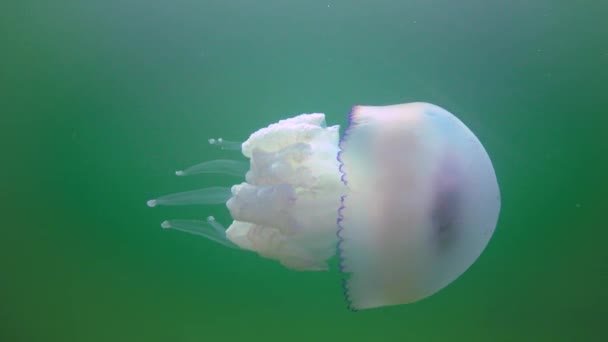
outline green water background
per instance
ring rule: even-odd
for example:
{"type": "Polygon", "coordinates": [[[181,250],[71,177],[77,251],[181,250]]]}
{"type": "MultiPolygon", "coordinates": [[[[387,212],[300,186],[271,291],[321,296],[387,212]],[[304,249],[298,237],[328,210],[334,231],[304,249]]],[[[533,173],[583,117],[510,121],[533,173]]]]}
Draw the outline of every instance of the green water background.
{"type": "Polygon", "coordinates": [[[607,198],[608,2],[599,0],[482,1],[478,0],[286,1],[133,1],[29,1],[4,1],[0,6],[0,125],[2,234],[0,238],[0,341],[572,341],[607,341],[608,317],[607,198]],[[353,313],[346,310],[337,273],[291,272],[273,261],[225,248],[198,237],[160,229],[159,224],[165,218],[201,218],[213,213],[224,224],[231,221],[224,207],[146,208],[145,201],[159,194],[208,186],[233,184],[237,179],[225,176],[178,178],[172,172],[196,162],[233,156],[206,145],[209,136],[243,140],[253,131],[279,119],[305,112],[326,112],[329,123],[345,125],[347,112],[353,104],[390,104],[417,100],[436,103],[455,113],[476,132],[493,159],[501,187],[503,208],[495,235],[481,258],[457,281],[431,298],[414,304],[353,313]]]}

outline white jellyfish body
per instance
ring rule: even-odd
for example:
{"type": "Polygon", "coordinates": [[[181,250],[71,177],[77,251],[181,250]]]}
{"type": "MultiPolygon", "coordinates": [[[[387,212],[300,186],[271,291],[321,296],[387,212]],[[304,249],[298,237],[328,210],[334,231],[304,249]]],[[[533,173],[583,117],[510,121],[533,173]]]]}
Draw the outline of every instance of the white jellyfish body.
{"type": "MultiPolygon", "coordinates": [[[[255,132],[241,146],[242,154],[250,160],[245,182],[230,188],[212,188],[165,196],[148,202],[150,206],[195,203],[226,203],[234,221],[226,231],[211,217],[208,222],[176,220],[163,222],[163,228],[174,228],[205,236],[226,246],[254,251],[265,257],[278,260],[286,267],[299,270],[325,270],[329,259],[338,253],[341,271],[349,275],[345,282],[345,294],[350,308],[355,310],[413,302],[434,294],[461,275],[479,256],[487,244],[496,226],[500,209],[500,194],[492,163],[481,143],[463,123],[448,111],[429,103],[409,103],[381,107],[355,106],[349,117],[349,126],[340,141],[339,126],[326,127],[324,114],[304,114],[278,122],[255,132]]],[[[195,166],[177,174],[236,171],[244,168],[242,163],[231,161],[212,161],[195,166]]],[[[235,146],[234,142],[218,141],[226,146],[235,146]]]]}
{"type": "Polygon", "coordinates": [[[246,175],[246,182],[232,187],[232,197],[226,202],[234,221],[226,232],[228,239],[242,248],[258,252],[262,256],[279,260],[285,266],[301,270],[320,270],[327,269],[326,261],[334,255],[337,240],[336,233],[336,217],[340,202],[340,194],[346,190],[340,178],[337,158],[339,138],[339,126],[326,127],[324,114],[305,114],[289,119],[280,121],[256,132],[242,144],[242,152],[250,161],[250,169],[246,175]]]}

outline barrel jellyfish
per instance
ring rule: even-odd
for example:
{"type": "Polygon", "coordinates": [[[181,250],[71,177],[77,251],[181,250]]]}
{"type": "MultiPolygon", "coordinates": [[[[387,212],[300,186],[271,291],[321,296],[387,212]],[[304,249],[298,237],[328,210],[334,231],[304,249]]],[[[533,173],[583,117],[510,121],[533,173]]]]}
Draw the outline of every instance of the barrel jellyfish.
{"type": "Polygon", "coordinates": [[[186,220],[163,221],[162,226],[201,235],[228,247],[256,252],[263,257],[274,259],[289,269],[315,271],[328,270],[328,260],[338,254],[340,271],[344,274],[344,293],[350,309],[356,310],[414,302],[436,293],[465,272],[481,254],[493,234],[500,212],[500,193],[492,163],[486,151],[473,132],[455,116],[444,109],[428,103],[408,103],[388,106],[354,106],[350,112],[348,126],[340,139],[339,126],[326,126],[324,113],[303,114],[277,122],[255,132],[242,144],[218,139],[209,141],[221,148],[240,150],[249,161],[217,160],[202,163],[175,173],[180,176],[202,173],[225,173],[244,176],[245,181],[230,188],[215,187],[164,196],[148,201],[148,205],[225,204],[234,220],[227,229],[210,216],[206,221],[186,220]]]}

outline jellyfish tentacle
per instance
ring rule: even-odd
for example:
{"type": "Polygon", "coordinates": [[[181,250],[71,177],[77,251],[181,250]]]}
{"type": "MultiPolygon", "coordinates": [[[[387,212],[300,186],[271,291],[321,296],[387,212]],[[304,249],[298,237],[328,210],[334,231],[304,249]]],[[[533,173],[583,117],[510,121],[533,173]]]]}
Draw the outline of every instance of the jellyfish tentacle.
{"type": "Polygon", "coordinates": [[[205,173],[212,173],[225,174],[235,176],[239,176],[244,177],[249,168],[249,164],[245,161],[227,160],[220,159],[218,160],[213,160],[200,163],[189,167],[183,170],[176,171],[176,176],[186,176],[205,173]]]}
{"type": "Polygon", "coordinates": [[[216,139],[212,138],[208,140],[209,144],[214,145],[218,147],[223,150],[241,150],[241,147],[242,143],[237,141],[232,141],[226,140],[220,137],[216,139]]]}
{"type": "Polygon", "coordinates": [[[154,207],[158,205],[173,206],[173,205],[214,204],[224,204],[231,196],[231,192],[230,188],[224,187],[211,187],[202,189],[178,193],[166,195],[155,199],[150,200],[146,203],[150,207],[154,207]]]}
{"type": "Polygon", "coordinates": [[[208,216],[207,221],[208,224],[213,227],[218,234],[222,235],[222,233],[225,237],[226,233],[226,228],[220,223],[212,216],[208,216]]]}
{"type": "Polygon", "coordinates": [[[235,249],[240,249],[239,247],[227,239],[225,231],[222,225],[217,222],[211,215],[206,221],[196,220],[186,220],[180,219],[163,221],[160,226],[165,229],[172,229],[192,234],[201,236],[227,247],[235,249]]]}

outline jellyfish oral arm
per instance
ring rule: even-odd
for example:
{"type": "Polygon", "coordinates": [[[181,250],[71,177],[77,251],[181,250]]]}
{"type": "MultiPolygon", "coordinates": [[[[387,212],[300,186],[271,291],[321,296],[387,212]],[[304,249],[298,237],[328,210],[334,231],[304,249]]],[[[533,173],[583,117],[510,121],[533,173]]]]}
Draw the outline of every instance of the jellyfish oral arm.
{"type": "Polygon", "coordinates": [[[229,188],[219,187],[208,188],[183,192],[162,196],[158,198],[150,200],[146,203],[150,207],[154,207],[160,205],[172,206],[173,205],[212,204],[218,204],[225,203],[230,197],[231,193],[229,188]]]}
{"type": "Polygon", "coordinates": [[[233,141],[225,140],[222,138],[212,138],[208,140],[209,144],[216,146],[223,150],[241,150],[241,143],[236,141],[233,141]]]}
{"type": "Polygon", "coordinates": [[[225,203],[234,221],[223,234],[211,229],[216,221],[178,220],[164,221],[163,226],[199,235],[228,246],[256,252],[261,256],[274,259],[290,269],[316,271],[328,269],[327,260],[335,255],[336,235],[336,216],[341,196],[347,190],[340,179],[337,159],[339,136],[339,126],[326,126],[324,113],[304,114],[277,122],[255,132],[243,143],[230,142],[222,139],[210,139],[210,143],[224,149],[240,149],[248,161],[217,160],[204,162],[175,173],[179,176],[192,175],[202,173],[221,173],[245,176],[245,181],[230,188],[216,187],[168,195],[148,201],[148,206],[167,205],[215,204],[225,203]]]}
{"type": "Polygon", "coordinates": [[[249,166],[247,162],[243,161],[229,160],[213,160],[211,161],[203,162],[187,168],[184,170],[180,170],[176,171],[176,176],[187,176],[206,173],[207,174],[225,174],[235,176],[239,176],[244,177],[247,171],[249,166]]]}
{"type": "Polygon", "coordinates": [[[336,157],[338,150],[339,126],[326,127],[324,114],[303,114],[292,118],[283,120],[255,132],[242,145],[244,155],[250,159],[250,167],[244,183],[232,187],[232,197],[226,202],[234,221],[227,231],[227,238],[243,248],[258,252],[261,256],[278,260],[286,267],[298,270],[327,270],[327,260],[335,254],[336,232],[336,217],[340,196],[346,189],[341,182],[336,157]]]}
{"type": "Polygon", "coordinates": [[[202,236],[208,239],[230,248],[238,248],[237,246],[227,239],[224,227],[216,221],[214,217],[210,216],[207,221],[193,220],[169,220],[161,222],[161,227],[165,229],[172,229],[196,235],[202,236]]]}

